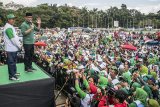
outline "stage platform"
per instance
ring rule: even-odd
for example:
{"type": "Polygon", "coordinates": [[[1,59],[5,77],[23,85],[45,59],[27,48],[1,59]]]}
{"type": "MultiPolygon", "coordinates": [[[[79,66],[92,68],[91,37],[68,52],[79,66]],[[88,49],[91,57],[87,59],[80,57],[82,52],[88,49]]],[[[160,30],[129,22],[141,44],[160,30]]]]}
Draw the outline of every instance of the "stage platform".
{"type": "Polygon", "coordinates": [[[49,75],[34,63],[32,64],[34,68],[38,69],[37,70],[33,72],[28,73],[24,71],[24,65],[23,63],[19,63],[18,65],[17,63],[17,70],[19,74],[20,72],[20,80],[18,81],[10,81],[8,77],[8,69],[7,65],[1,66],[0,67],[0,107],[53,107],[55,106],[54,97],[54,90],[55,82],[54,78],[49,75]]]}
{"type": "Polygon", "coordinates": [[[50,78],[44,71],[43,73],[43,70],[38,67],[34,62],[32,65],[33,67],[37,69],[36,71],[29,73],[25,72],[24,69],[24,65],[23,63],[19,63],[18,65],[17,63],[17,72],[20,73],[20,80],[15,82],[14,80],[14,82],[9,80],[8,72],[8,68],[7,65],[1,66],[0,67],[0,85],[11,84],[11,83],[24,82],[28,81],[37,80],[43,79],[50,78]]]}

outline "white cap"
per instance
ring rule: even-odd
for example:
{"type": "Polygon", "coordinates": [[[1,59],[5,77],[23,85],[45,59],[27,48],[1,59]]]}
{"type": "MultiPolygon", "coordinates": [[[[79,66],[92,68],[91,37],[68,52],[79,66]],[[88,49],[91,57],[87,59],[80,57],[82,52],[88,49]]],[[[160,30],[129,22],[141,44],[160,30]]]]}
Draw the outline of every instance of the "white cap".
{"type": "Polygon", "coordinates": [[[80,70],[86,68],[82,65],[81,65],[77,68],[80,70]]]}
{"type": "Polygon", "coordinates": [[[95,71],[101,72],[100,71],[94,64],[93,64],[91,64],[91,68],[95,71]]]}
{"type": "Polygon", "coordinates": [[[106,66],[106,63],[104,61],[103,63],[99,65],[103,70],[106,66]]]}
{"type": "Polygon", "coordinates": [[[103,61],[100,55],[98,55],[98,59],[97,60],[98,62],[102,62],[103,61]]]}
{"type": "Polygon", "coordinates": [[[140,58],[139,61],[142,62],[144,60],[140,58]]]}
{"type": "Polygon", "coordinates": [[[124,69],[124,65],[122,63],[119,67],[119,69],[124,69]]]}

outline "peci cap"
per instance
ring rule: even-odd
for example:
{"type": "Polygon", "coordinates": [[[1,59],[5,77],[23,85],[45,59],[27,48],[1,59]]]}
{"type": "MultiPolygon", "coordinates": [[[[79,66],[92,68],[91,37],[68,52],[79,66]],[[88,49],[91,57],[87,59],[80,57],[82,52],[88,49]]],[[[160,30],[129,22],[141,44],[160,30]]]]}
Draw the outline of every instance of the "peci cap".
{"type": "Polygon", "coordinates": [[[17,18],[13,15],[15,14],[8,14],[7,17],[7,19],[12,19],[17,18]]]}
{"type": "Polygon", "coordinates": [[[26,13],[26,16],[32,16],[32,13],[26,13]]]}

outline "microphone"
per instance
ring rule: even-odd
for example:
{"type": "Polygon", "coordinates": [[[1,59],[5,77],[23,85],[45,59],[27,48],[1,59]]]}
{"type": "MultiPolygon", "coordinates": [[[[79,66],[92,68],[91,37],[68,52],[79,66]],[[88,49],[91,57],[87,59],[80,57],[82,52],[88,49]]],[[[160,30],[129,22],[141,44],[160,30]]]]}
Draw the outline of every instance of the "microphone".
{"type": "Polygon", "coordinates": [[[30,25],[33,29],[34,27],[34,25],[31,19],[30,21],[29,19],[30,25]]]}
{"type": "Polygon", "coordinates": [[[32,20],[29,20],[30,23],[32,23],[32,20]]]}

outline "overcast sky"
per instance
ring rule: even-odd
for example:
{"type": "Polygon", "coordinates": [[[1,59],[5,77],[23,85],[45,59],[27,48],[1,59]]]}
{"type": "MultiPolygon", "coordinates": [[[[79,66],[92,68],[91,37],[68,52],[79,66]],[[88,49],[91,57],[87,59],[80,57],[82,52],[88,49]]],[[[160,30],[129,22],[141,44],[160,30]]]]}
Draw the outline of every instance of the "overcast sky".
{"type": "Polygon", "coordinates": [[[154,12],[158,12],[156,11],[160,10],[160,0],[0,0],[1,1],[5,4],[10,2],[13,1],[16,3],[23,4],[25,6],[35,6],[42,3],[55,4],[62,5],[66,3],[67,4],[71,6],[76,6],[80,8],[85,6],[89,9],[97,8],[100,9],[104,10],[109,8],[111,6],[115,6],[120,7],[122,3],[123,4],[126,4],[129,9],[136,9],[144,13],[154,12]]]}

